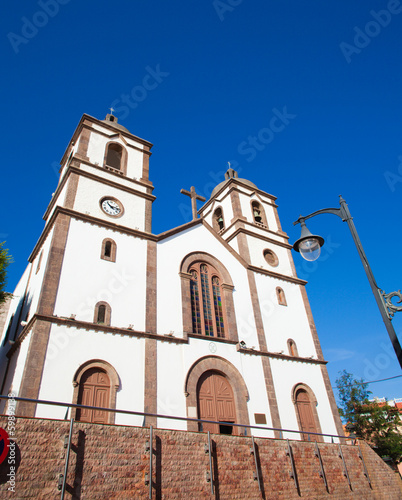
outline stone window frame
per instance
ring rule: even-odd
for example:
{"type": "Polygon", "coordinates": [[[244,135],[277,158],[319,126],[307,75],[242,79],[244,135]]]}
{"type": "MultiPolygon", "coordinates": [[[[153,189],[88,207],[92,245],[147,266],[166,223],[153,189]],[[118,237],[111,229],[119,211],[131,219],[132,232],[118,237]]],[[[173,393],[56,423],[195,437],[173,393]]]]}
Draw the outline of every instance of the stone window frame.
{"type": "MultiPolygon", "coordinates": [[[[77,369],[74,375],[72,383],[74,388],[73,391],[73,404],[78,404],[78,399],[81,379],[87,371],[93,368],[97,368],[105,371],[109,378],[111,386],[110,387],[109,403],[108,407],[112,409],[116,409],[116,404],[117,392],[120,387],[120,379],[116,370],[111,364],[103,360],[97,359],[93,359],[85,362],[77,369]]],[[[108,424],[115,424],[115,412],[108,412],[108,424]]],[[[71,415],[75,420],[77,411],[76,407],[71,409],[71,415]]]]}
{"type": "Polygon", "coordinates": [[[288,339],[287,342],[288,351],[290,356],[295,357],[299,357],[297,346],[296,342],[292,339],[288,339]]]}
{"type": "MultiPolygon", "coordinates": [[[[222,281],[220,284],[224,307],[225,335],[225,339],[231,340],[237,342],[239,341],[234,304],[233,295],[234,286],[230,275],[225,266],[217,259],[208,253],[202,252],[193,252],[184,257],[181,263],[179,274],[181,280],[182,302],[183,329],[184,335],[193,333],[192,319],[191,296],[190,286],[191,278],[190,270],[191,266],[197,262],[202,262],[209,265],[217,270],[222,281]]],[[[203,338],[207,338],[212,340],[217,337],[206,337],[202,334],[203,338]]]]}
{"type": "Polygon", "coordinates": [[[263,256],[268,265],[272,267],[276,267],[279,265],[279,261],[278,257],[274,251],[270,249],[267,248],[263,250],[263,256]],[[272,256],[273,257],[273,261],[271,262],[268,261],[267,256],[268,254],[272,256]]]}
{"type": "Polygon", "coordinates": [[[127,175],[127,164],[128,154],[126,148],[120,143],[116,141],[110,141],[106,144],[105,149],[103,163],[103,167],[112,171],[116,173],[116,172],[120,173],[125,176],[127,175]],[[122,148],[122,153],[120,165],[120,169],[117,169],[111,166],[107,165],[106,160],[107,160],[108,150],[111,144],[119,145],[118,146],[122,148]]]}
{"type": "Polygon", "coordinates": [[[255,199],[251,199],[250,202],[252,218],[252,220],[254,224],[268,228],[267,220],[266,217],[265,210],[261,202],[255,199]],[[257,222],[255,219],[254,214],[254,205],[258,205],[258,210],[260,210],[261,218],[261,222],[257,222]]]}
{"type": "MultiPolygon", "coordinates": [[[[292,401],[294,405],[294,408],[298,425],[300,432],[300,436],[303,441],[303,435],[307,432],[303,432],[299,414],[297,407],[296,400],[296,395],[299,390],[303,390],[306,391],[309,397],[314,421],[316,429],[318,433],[322,433],[322,431],[318,415],[317,408],[316,408],[318,404],[317,399],[313,391],[307,384],[303,383],[298,383],[293,386],[292,391],[292,401]]],[[[315,440],[318,442],[324,442],[323,436],[311,435],[310,438],[313,442],[315,440]]]]}
{"type": "Polygon", "coordinates": [[[99,301],[95,306],[94,315],[94,321],[92,321],[96,324],[101,324],[106,326],[110,326],[111,322],[111,307],[107,302],[103,301],[99,301]],[[99,308],[101,305],[105,306],[105,320],[102,324],[98,322],[99,308]]]}
{"type": "MultiPolygon", "coordinates": [[[[224,376],[229,382],[233,391],[235,403],[236,417],[236,423],[240,423],[245,425],[249,425],[249,415],[247,405],[249,398],[249,392],[242,376],[235,366],[227,360],[218,356],[213,356],[209,355],[201,358],[194,362],[187,373],[184,389],[184,394],[186,398],[186,404],[187,416],[191,413],[191,408],[196,408],[198,416],[198,408],[197,393],[198,383],[201,377],[205,372],[212,371],[224,376]]],[[[187,421],[187,431],[199,432],[198,423],[191,421],[187,421]]],[[[236,427],[234,429],[234,434],[239,435],[246,435],[246,428],[236,427]]]]}
{"type": "Polygon", "coordinates": [[[101,250],[101,254],[100,259],[105,260],[112,262],[116,262],[116,255],[117,247],[116,243],[113,239],[109,238],[105,238],[102,242],[101,250]],[[106,246],[107,242],[111,242],[111,249],[110,256],[106,256],[105,253],[106,246]]]}
{"type": "Polygon", "coordinates": [[[218,205],[220,206],[216,207],[213,213],[212,219],[212,223],[214,230],[218,233],[219,233],[223,232],[226,228],[224,214],[222,206],[218,205]],[[223,228],[219,227],[218,219],[219,215],[222,217],[223,221],[223,228]]]}
{"type": "Polygon", "coordinates": [[[278,302],[279,305],[287,306],[286,296],[284,290],[280,287],[276,287],[276,295],[278,302]]]}

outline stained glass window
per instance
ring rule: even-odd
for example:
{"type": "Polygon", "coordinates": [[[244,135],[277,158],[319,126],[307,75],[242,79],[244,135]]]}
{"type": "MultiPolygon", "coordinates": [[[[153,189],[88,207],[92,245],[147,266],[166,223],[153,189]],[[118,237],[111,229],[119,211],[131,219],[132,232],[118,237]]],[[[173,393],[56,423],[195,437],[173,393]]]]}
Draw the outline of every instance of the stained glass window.
{"type": "Polygon", "coordinates": [[[191,276],[190,285],[192,316],[193,333],[204,334],[208,336],[224,337],[225,330],[224,325],[224,312],[221,293],[220,281],[218,276],[216,276],[216,270],[203,263],[198,263],[193,265],[190,271],[191,276]]]}
{"type": "Polygon", "coordinates": [[[201,325],[200,304],[198,286],[198,275],[195,270],[191,270],[192,277],[190,282],[191,298],[192,318],[193,332],[201,334],[201,329],[202,331],[201,325]]]}

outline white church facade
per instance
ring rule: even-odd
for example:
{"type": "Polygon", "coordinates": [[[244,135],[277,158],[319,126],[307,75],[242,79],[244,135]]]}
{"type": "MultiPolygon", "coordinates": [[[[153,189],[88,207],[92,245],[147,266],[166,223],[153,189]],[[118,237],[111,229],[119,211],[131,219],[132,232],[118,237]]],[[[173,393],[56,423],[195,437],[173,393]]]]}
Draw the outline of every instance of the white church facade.
{"type": "MultiPolygon", "coordinates": [[[[0,353],[2,394],[12,393],[20,397],[106,407],[145,413],[212,420],[220,424],[201,424],[191,421],[90,410],[72,410],[76,420],[98,423],[142,425],[249,435],[251,430],[231,424],[259,425],[251,434],[279,438],[280,433],[266,428],[299,430],[301,439],[306,438],[302,431],[340,435],[342,428],[306,293],[306,282],[297,278],[287,234],[282,231],[274,197],[230,169],[197,214],[195,191],[190,192],[193,211],[193,221],[158,235],[151,233],[153,185],[148,176],[152,144],[133,135],[110,114],[102,121],[84,114],[61,160],[60,181],[44,216],[45,227],[29,259],[29,264],[14,293],[2,334],[0,353]]],[[[64,419],[66,407],[18,402],[17,415],[64,419]]]]}

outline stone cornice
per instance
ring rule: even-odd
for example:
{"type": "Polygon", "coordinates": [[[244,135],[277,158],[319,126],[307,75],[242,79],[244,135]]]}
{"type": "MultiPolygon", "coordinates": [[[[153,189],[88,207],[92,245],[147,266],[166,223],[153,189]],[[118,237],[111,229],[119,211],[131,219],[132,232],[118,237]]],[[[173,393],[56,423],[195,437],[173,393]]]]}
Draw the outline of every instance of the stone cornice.
{"type": "Polygon", "coordinates": [[[328,362],[324,360],[292,356],[283,354],[264,351],[248,348],[243,348],[237,343],[237,351],[243,354],[251,355],[256,356],[261,356],[288,361],[292,361],[301,362],[305,363],[312,364],[326,365],[328,362]]]}
{"type": "Polygon", "coordinates": [[[303,285],[303,286],[307,284],[307,281],[297,278],[290,276],[284,275],[280,273],[278,273],[262,268],[252,265],[248,265],[248,269],[249,269],[254,272],[266,275],[283,281],[287,281],[296,284],[303,285]]]}
{"type": "Polygon", "coordinates": [[[196,219],[189,222],[166,231],[157,235],[157,240],[160,241],[181,232],[193,227],[201,223],[203,219],[196,219]]]}
{"type": "MultiPolygon", "coordinates": [[[[140,197],[153,201],[157,198],[151,194],[142,192],[108,179],[103,178],[74,166],[70,163],[50,202],[43,217],[46,221],[56,201],[71,174],[75,173],[76,174],[104,184],[140,197]]],[[[153,188],[152,184],[137,180],[131,179],[127,177],[122,177],[126,180],[134,184],[140,185],[148,189],[153,188]]],[[[120,179],[121,176],[109,170],[104,169],[80,158],[78,161],[87,164],[94,168],[104,171],[112,175],[117,175],[120,179]]]]}
{"type": "MultiPolygon", "coordinates": [[[[118,133],[129,138],[150,148],[152,148],[153,144],[130,133],[130,132],[115,128],[107,123],[97,119],[87,114],[83,114],[77,127],[65,151],[61,160],[61,165],[65,160],[67,155],[72,145],[74,145],[78,138],[83,128],[87,128],[92,131],[97,130],[92,127],[92,124],[95,124],[111,131],[115,133],[118,133]]],[[[144,153],[147,151],[143,149],[144,153]]]]}
{"type": "Polygon", "coordinates": [[[69,209],[63,207],[57,206],[53,212],[31,254],[27,260],[32,263],[36,255],[52,228],[59,214],[70,216],[71,218],[110,229],[114,231],[144,239],[153,241],[157,241],[157,236],[152,234],[133,229],[105,220],[69,209]]]}
{"type": "MultiPolygon", "coordinates": [[[[263,240],[283,247],[289,249],[293,248],[289,243],[276,240],[268,236],[264,236],[256,232],[250,230],[244,227],[238,227],[235,231],[226,238],[224,239],[228,242],[235,238],[239,233],[243,233],[263,240]]],[[[250,222],[241,220],[244,224],[244,225],[252,227],[253,229],[257,228],[261,230],[270,234],[275,235],[288,240],[288,236],[283,233],[278,233],[262,227],[256,226],[250,222]]],[[[236,224],[239,219],[237,219],[229,226],[225,232],[222,233],[222,237],[224,237],[225,233],[227,231],[236,224]]]]}

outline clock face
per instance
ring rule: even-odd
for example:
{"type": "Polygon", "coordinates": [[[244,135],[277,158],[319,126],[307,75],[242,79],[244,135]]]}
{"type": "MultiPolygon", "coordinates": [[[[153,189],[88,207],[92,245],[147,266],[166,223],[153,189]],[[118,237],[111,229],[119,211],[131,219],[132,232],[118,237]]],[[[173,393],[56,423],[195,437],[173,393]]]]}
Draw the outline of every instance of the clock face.
{"type": "Polygon", "coordinates": [[[108,198],[106,198],[101,201],[101,207],[103,211],[107,214],[111,216],[118,216],[122,214],[122,205],[116,200],[108,198]]]}

